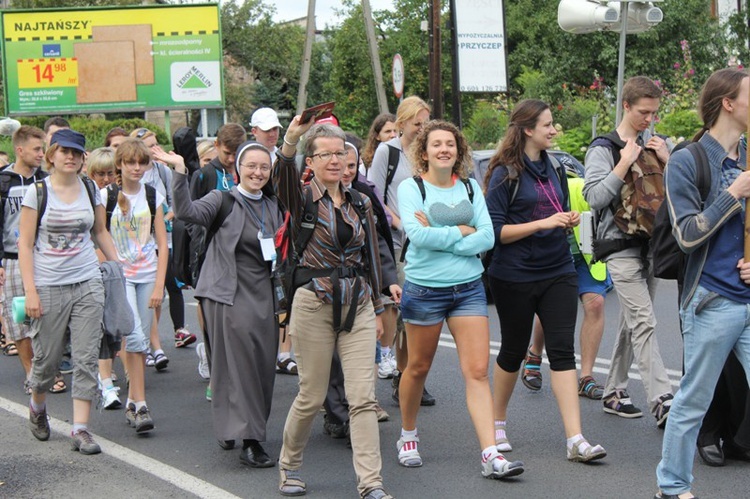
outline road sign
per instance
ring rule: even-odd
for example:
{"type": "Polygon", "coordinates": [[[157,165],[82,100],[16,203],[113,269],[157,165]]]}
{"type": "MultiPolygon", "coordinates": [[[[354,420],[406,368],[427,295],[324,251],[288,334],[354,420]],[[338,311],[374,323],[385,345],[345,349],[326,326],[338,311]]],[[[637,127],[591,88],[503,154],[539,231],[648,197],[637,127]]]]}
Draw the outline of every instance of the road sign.
{"type": "Polygon", "coordinates": [[[405,79],[404,66],[402,58],[400,54],[395,54],[393,58],[392,71],[392,81],[393,85],[394,93],[397,98],[401,98],[403,96],[405,79]]]}

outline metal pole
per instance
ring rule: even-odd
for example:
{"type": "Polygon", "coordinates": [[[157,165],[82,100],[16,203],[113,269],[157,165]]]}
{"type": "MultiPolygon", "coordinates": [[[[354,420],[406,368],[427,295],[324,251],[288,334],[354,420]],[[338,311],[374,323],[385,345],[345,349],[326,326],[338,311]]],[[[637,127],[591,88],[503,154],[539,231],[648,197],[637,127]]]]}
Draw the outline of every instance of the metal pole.
{"type": "Polygon", "coordinates": [[[372,13],[369,0],[362,0],[364,21],[369,47],[372,66],[375,82],[376,92],[380,113],[385,113],[389,112],[388,105],[383,80],[383,73],[379,57],[377,42],[375,36],[374,25],[372,17],[372,13]]]}
{"type": "Polygon", "coordinates": [[[308,7],[306,37],[301,72],[297,103],[297,114],[301,114],[303,110],[307,107],[307,95],[306,86],[309,79],[311,60],[312,45],[315,34],[315,0],[308,0],[308,7]]]}
{"type": "Polygon", "coordinates": [[[429,44],[430,49],[429,82],[429,96],[432,103],[432,117],[438,119],[442,119],[443,115],[442,87],[441,82],[441,66],[440,62],[441,56],[440,14],[441,0],[432,0],[430,6],[430,16],[429,20],[430,24],[429,35],[430,39],[429,44]]]}
{"type": "Polygon", "coordinates": [[[629,0],[621,1],[620,17],[621,19],[621,26],[618,61],[617,92],[616,107],[616,128],[620,124],[622,117],[622,89],[624,82],[625,58],[626,40],[628,20],[629,0]]]}
{"type": "Polygon", "coordinates": [[[461,98],[459,73],[457,47],[456,20],[456,0],[450,0],[449,6],[450,10],[451,53],[452,87],[452,115],[454,124],[462,129],[462,117],[461,98]]]}

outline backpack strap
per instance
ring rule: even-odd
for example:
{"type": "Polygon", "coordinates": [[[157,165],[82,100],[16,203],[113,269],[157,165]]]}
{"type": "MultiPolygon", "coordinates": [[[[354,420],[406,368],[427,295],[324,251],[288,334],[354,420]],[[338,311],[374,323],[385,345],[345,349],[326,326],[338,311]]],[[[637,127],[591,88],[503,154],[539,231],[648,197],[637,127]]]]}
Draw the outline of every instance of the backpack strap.
{"type": "Polygon", "coordinates": [[[144,185],[146,192],[146,198],[150,213],[150,231],[153,235],[154,231],[154,224],[156,212],[156,189],[149,185],[144,185]]]}
{"type": "Polygon", "coordinates": [[[80,177],[86,189],[86,192],[90,201],[92,209],[95,215],[96,209],[96,201],[95,203],[96,195],[96,189],[97,189],[96,185],[92,180],[87,177],[80,177]]]}
{"type": "Polygon", "coordinates": [[[114,183],[107,185],[106,219],[106,228],[109,233],[111,225],[111,219],[115,208],[117,204],[117,199],[119,191],[119,187],[114,183]]]}
{"type": "Polygon", "coordinates": [[[222,196],[221,204],[218,212],[207,232],[205,240],[205,248],[207,249],[216,233],[217,233],[232,210],[234,205],[234,198],[231,191],[220,191],[222,196]]]}
{"type": "Polygon", "coordinates": [[[37,238],[38,236],[39,230],[41,223],[42,218],[47,206],[47,195],[48,197],[46,182],[43,180],[35,182],[35,186],[37,199],[37,238]]]}
{"type": "Polygon", "coordinates": [[[710,180],[711,174],[708,157],[704,147],[698,142],[694,142],[685,147],[692,153],[696,166],[696,184],[700,193],[702,203],[705,203],[709,193],[711,184],[710,180]]]}
{"type": "Polygon", "coordinates": [[[621,159],[620,150],[625,147],[625,144],[615,130],[613,130],[607,134],[598,136],[590,143],[589,147],[602,146],[610,149],[613,157],[615,167],[621,159]]]}
{"type": "Polygon", "coordinates": [[[398,167],[400,153],[399,149],[394,146],[387,144],[389,151],[389,155],[387,171],[385,184],[383,196],[384,202],[387,206],[387,195],[389,186],[392,182],[395,176],[396,171],[398,167]]]}
{"type": "Polygon", "coordinates": [[[304,189],[303,196],[303,212],[298,234],[294,242],[294,258],[298,262],[311,238],[315,228],[318,218],[318,204],[314,202],[311,188],[307,185],[304,189]]]}

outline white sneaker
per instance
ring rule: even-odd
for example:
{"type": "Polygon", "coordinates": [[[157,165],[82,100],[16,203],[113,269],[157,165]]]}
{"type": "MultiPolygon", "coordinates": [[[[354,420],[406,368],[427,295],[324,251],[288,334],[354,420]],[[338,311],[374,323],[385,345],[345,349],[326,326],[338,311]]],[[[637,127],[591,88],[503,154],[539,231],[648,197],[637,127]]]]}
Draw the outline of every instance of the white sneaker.
{"type": "Polygon", "coordinates": [[[393,378],[396,368],[396,363],[392,353],[389,352],[388,354],[382,354],[378,369],[378,377],[381,379],[388,379],[393,378]]]}
{"type": "Polygon", "coordinates": [[[200,376],[204,379],[210,379],[210,373],[209,369],[208,362],[205,350],[205,344],[202,342],[196,346],[196,353],[199,358],[198,371],[200,376]]]}
{"type": "Polygon", "coordinates": [[[97,375],[98,381],[98,386],[100,390],[101,394],[101,406],[105,409],[116,409],[121,407],[121,402],[119,398],[119,387],[112,386],[111,388],[105,388],[102,383],[99,375],[97,375]]]}

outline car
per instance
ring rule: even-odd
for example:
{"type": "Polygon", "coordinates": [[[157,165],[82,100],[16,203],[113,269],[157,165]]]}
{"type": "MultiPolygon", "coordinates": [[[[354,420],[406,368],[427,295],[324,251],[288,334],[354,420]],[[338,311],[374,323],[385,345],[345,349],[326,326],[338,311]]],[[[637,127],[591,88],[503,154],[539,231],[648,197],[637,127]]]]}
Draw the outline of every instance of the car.
{"type": "MultiPolygon", "coordinates": [[[[479,184],[484,187],[486,174],[489,168],[489,162],[496,152],[495,150],[480,150],[472,152],[473,168],[472,175],[479,184]]],[[[548,153],[554,157],[565,167],[567,175],[570,176],[584,178],[584,166],[573,156],[565,151],[553,150],[549,150],[548,153]]]]}

